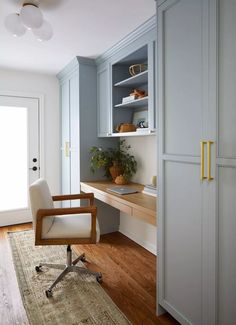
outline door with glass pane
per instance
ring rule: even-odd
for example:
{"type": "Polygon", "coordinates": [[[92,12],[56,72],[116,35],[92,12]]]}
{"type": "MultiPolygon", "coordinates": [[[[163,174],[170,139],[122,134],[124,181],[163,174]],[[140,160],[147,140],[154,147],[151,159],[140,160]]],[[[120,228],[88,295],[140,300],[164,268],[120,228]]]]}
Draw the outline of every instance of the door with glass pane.
{"type": "Polygon", "coordinates": [[[39,100],[36,98],[5,96],[0,96],[0,226],[27,222],[31,220],[28,199],[28,188],[31,183],[39,177],[40,173],[39,140],[39,123],[38,119],[39,113],[39,100]]]}

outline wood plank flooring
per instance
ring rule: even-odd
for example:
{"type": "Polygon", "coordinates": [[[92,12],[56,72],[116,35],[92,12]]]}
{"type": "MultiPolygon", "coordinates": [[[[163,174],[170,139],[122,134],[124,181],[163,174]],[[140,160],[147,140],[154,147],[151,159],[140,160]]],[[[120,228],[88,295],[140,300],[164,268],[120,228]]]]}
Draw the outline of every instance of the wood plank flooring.
{"type": "MultiPolygon", "coordinates": [[[[170,325],[179,324],[170,315],[166,314],[159,317],[155,316],[156,301],[155,286],[156,260],[155,256],[120,233],[117,232],[112,234],[102,235],[99,244],[95,245],[77,245],[72,248],[78,253],[85,252],[87,260],[87,265],[90,269],[102,272],[103,276],[103,281],[102,286],[120,309],[127,317],[133,325],[170,325]]],[[[0,228],[0,324],[9,325],[28,325],[27,318],[22,303],[13,266],[9,245],[7,239],[7,231],[19,231],[32,228],[31,224],[25,224],[0,228]]]]}

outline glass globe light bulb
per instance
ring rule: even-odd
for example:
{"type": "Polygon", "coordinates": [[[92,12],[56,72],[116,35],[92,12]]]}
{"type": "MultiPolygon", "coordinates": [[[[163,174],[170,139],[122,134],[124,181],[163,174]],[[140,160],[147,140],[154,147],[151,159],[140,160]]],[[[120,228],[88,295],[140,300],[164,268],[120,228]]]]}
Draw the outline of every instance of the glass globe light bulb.
{"type": "Polygon", "coordinates": [[[40,28],[34,29],[32,29],[33,34],[36,36],[37,40],[42,41],[46,41],[50,39],[53,35],[53,31],[50,23],[45,20],[44,19],[43,23],[40,28]]]}
{"type": "Polygon", "coordinates": [[[29,29],[38,28],[42,25],[43,21],[43,16],[39,8],[36,6],[32,4],[24,4],[20,12],[20,17],[22,21],[23,24],[29,29]]]}
{"type": "Polygon", "coordinates": [[[6,28],[13,36],[18,37],[24,35],[26,31],[26,27],[23,25],[19,16],[19,14],[15,13],[8,15],[5,20],[5,26],[6,28]]]}

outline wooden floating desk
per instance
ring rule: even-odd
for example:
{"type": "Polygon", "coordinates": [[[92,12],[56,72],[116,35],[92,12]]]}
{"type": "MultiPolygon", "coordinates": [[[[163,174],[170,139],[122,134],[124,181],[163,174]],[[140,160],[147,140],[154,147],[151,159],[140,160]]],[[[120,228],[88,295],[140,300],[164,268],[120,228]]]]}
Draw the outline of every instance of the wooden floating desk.
{"type": "Polygon", "coordinates": [[[140,184],[135,183],[131,183],[125,186],[137,189],[140,192],[132,194],[122,195],[113,193],[107,190],[107,188],[116,186],[115,184],[108,181],[97,181],[93,182],[81,182],[81,191],[86,193],[90,192],[94,193],[95,198],[116,208],[123,212],[132,216],[143,220],[153,225],[156,225],[156,198],[152,196],[145,194],[141,193],[144,186],[140,184]]]}

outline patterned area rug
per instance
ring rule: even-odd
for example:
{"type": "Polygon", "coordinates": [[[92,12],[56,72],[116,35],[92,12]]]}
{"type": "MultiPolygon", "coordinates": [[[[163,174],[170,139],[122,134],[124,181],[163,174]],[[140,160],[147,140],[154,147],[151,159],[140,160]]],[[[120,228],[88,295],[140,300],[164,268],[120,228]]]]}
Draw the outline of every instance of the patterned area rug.
{"type": "Polygon", "coordinates": [[[34,246],[34,234],[32,230],[28,231],[8,233],[11,246],[13,259],[19,286],[25,308],[31,325],[86,325],[126,325],[130,323],[116,306],[111,299],[97,282],[94,276],[86,275],[79,275],[75,273],[68,274],[62,282],[58,283],[53,292],[53,298],[46,298],[45,291],[55,279],[61,271],[47,268],[43,268],[43,272],[37,274],[34,267],[40,262],[64,263],[66,258],[66,251],[65,247],[59,246],[34,246]]]}

